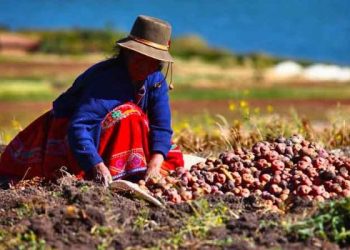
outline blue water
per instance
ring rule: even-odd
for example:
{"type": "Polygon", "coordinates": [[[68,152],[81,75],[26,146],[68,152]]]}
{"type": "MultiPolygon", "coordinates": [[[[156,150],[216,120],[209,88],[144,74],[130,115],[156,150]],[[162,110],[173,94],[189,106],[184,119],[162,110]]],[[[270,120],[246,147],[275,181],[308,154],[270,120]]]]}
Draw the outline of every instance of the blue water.
{"type": "Polygon", "coordinates": [[[238,1],[222,0],[117,0],[18,0],[0,0],[0,24],[14,30],[25,28],[48,28],[52,29],[65,28],[102,28],[111,27],[125,31],[129,31],[136,16],[140,14],[155,16],[169,21],[173,26],[173,35],[196,34],[204,38],[212,46],[227,48],[232,51],[241,53],[250,52],[264,52],[274,55],[302,59],[350,65],[350,0],[242,0],[238,1]]]}

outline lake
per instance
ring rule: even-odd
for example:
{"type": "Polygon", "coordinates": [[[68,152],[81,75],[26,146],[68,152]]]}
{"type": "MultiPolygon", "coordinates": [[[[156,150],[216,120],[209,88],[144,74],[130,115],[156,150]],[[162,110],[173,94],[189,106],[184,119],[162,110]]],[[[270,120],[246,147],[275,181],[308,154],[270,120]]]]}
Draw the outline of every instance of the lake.
{"type": "Polygon", "coordinates": [[[207,0],[179,0],[175,1],[167,0],[106,0],[102,1],[94,0],[73,0],[69,1],[55,0],[19,0],[15,1],[7,0],[0,0],[0,25],[14,30],[31,28],[40,29],[85,28],[113,28],[124,31],[129,31],[136,16],[140,14],[155,16],[169,21],[173,26],[174,35],[196,34],[207,40],[209,44],[213,46],[226,48],[232,51],[241,53],[252,52],[263,52],[278,56],[300,59],[310,59],[316,61],[350,65],[350,1],[344,0],[310,0],[306,1],[294,0],[285,1],[275,0],[234,1],[228,0],[215,1],[207,0]]]}

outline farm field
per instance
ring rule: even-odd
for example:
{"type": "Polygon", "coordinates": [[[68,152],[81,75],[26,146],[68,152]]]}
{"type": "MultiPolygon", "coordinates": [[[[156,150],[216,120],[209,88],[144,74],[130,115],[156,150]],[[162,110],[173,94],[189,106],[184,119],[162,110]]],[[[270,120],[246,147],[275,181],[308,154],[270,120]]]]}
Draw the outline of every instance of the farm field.
{"type": "MultiPolygon", "coordinates": [[[[175,194],[168,194],[172,202],[166,204],[164,208],[159,208],[136,198],[132,194],[107,190],[89,181],[82,181],[66,174],[55,183],[48,183],[43,180],[24,181],[8,190],[0,190],[0,248],[9,249],[302,249],[336,249],[350,247],[349,209],[350,205],[349,194],[350,120],[350,83],[328,82],[313,82],[300,79],[278,80],[264,76],[264,72],[250,67],[210,64],[196,59],[187,61],[179,59],[174,67],[174,90],[170,92],[173,117],[174,140],[184,152],[207,158],[208,166],[226,164],[222,157],[230,151],[241,157],[235,161],[244,163],[249,152],[255,152],[250,160],[256,169],[260,159],[271,157],[257,154],[253,149],[258,142],[271,143],[283,136],[287,139],[296,133],[312,143],[303,145],[314,150],[312,154],[296,147],[285,170],[295,176],[294,171],[306,161],[313,164],[316,174],[303,179],[302,183],[288,179],[288,199],[282,201],[282,195],[272,183],[276,175],[283,175],[273,170],[270,162],[264,173],[251,173],[256,180],[266,172],[270,177],[269,181],[260,183],[259,188],[235,180],[236,193],[227,191],[226,187],[216,187],[224,192],[206,191],[196,199],[185,199],[181,195],[181,204],[175,194]],[[327,159],[327,169],[317,168],[318,157],[327,159]],[[309,190],[305,183],[311,187],[327,186],[325,191],[309,190]],[[276,192],[273,196],[259,194],[258,190],[276,192]],[[317,182],[319,176],[325,177],[321,184],[317,182]],[[321,145],[313,148],[314,143],[321,145]],[[343,177],[337,179],[335,174],[343,177]]],[[[88,56],[60,56],[39,54],[23,58],[0,56],[0,126],[1,144],[6,144],[22,129],[41,114],[50,109],[51,103],[61,92],[68,88],[78,74],[105,56],[100,54],[88,56]]],[[[230,174],[237,171],[243,179],[244,170],[229,169],[230,174]]],[[[217,173],[214,178],[227,178],[217,173]]],[[[194,192],[193,183],[187,188],[194,192]]],[[[293,146],[302,142],[293,142],[293,146]]],[[[281,150],[280,155],[287,156],[281,150]]]]}

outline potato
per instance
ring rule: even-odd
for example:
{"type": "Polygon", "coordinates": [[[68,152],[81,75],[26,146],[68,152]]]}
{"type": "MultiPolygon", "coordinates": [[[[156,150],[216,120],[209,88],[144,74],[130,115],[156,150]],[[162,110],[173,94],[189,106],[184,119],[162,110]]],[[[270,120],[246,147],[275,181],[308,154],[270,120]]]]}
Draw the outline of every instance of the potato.
{"type": "Polygon", "coordinates": [[[272,169],[275,171],[280,171],[284,170],[285,166],[284,162],[283,162],[280,160],[274,160],[271,165],[272,169]]]}
{"type": "Polygon", "coordinates": [[[300,185],[299,187],[298,185],[297,192],[298,194],[302,196],[308,195],[311,191],[312,190],[310,186],[306,185],[300,185]]]}

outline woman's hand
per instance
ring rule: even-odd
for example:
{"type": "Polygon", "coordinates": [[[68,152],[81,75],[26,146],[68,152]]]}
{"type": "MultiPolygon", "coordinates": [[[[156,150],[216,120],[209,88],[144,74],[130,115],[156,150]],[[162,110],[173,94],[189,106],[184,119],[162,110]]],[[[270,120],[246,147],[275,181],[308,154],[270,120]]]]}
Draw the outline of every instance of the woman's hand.
{"type": "Polygon", "coordinates": [[[158,177],[160,176],[160,170],[164,159],[163,155],[159,153],[154,153],[156,154],[153,154],[149,163],[148,164],[147,173],[146,171],[145,180],[146,181],[151,178],[158,177]]]}
{"type": "Polygon", "coordinates": [[[110,183],[112,183],[113,180],[109,170],[103,162],[96,164],[93,168],[93,176],[96,181],[103,184],[104,187],[108,187],[110,183]]]}

